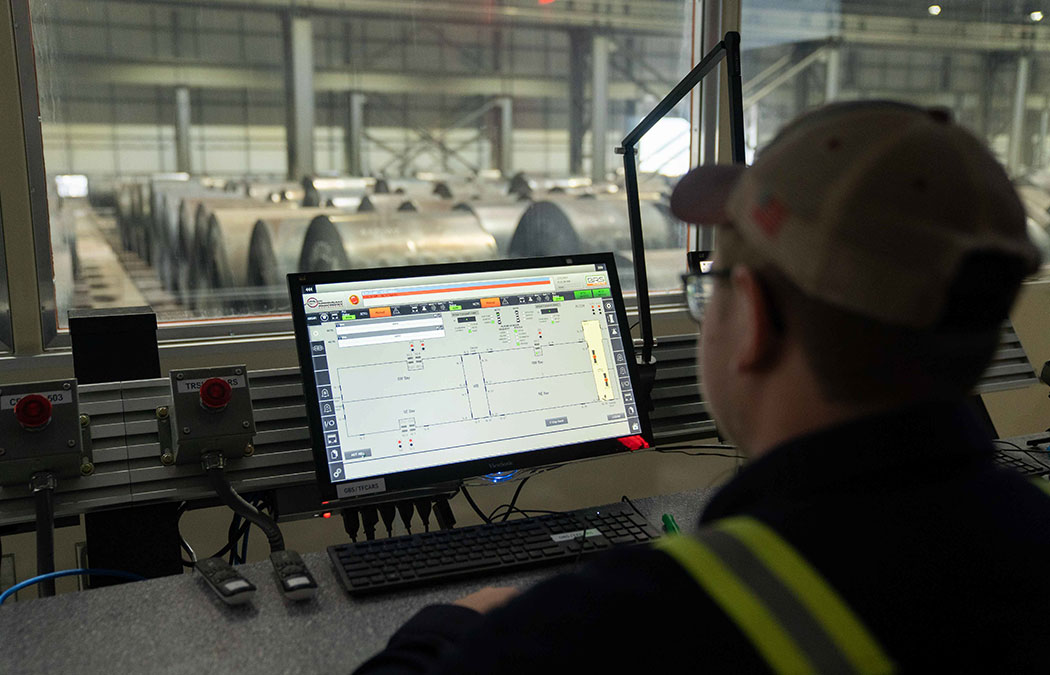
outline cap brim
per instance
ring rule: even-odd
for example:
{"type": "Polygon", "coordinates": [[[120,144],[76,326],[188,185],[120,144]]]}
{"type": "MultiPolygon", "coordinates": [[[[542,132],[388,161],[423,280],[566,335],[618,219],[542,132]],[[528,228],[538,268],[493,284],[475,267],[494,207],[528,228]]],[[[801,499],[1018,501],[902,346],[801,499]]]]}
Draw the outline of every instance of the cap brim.
{"type": "Polygon", "coordinates": [[[713,165],[697,167],[685,175],[679,182],[673,191],[670,202],[671,210],[678,218],[688,223],[714,225],[722,224],[728,221],[726,206],[729,196],[740,177],[748,168],[743,165],[713,165]]]}

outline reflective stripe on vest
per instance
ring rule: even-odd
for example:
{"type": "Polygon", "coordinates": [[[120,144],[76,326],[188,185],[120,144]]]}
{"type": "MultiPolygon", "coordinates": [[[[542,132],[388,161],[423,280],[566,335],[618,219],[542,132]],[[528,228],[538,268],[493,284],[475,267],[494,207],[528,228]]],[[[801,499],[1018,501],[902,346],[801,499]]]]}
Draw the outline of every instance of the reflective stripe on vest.
{"type": "Polygon", "coordinates": [[[734,517],[715,522],[697,537],[669,536],[658,541],[655,546],[674,558],[737,625],[775,673],[893,673],[895,666],[864,625],[832,588],[793,548],[770,528],[751,517],[734,517]]]}
{"type": "Polygon", "coordinates": [[[1049,495],[1050,495],[1050,481],[1040,478],[1035,478],[1031,480],[1035,485],[1049,495]]]}

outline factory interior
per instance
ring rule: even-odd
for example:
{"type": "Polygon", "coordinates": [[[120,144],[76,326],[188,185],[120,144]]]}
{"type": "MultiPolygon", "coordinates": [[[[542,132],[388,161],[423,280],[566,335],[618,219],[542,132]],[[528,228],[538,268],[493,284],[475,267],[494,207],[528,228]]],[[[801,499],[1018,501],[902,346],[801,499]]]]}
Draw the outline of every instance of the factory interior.
{"type": "MultiPolygon", "coordinates": [[[[216,498],[199,462],[178,459],[168,418],[180,406],[176,377],[249,376],[252,435],[225,471],[241,496],[279,522],[287,547],[303,553],[317,579],[339,591],[325,548],[351,541],[338,505],[322,499],[295,332],[296,295],[289,296],[289,274],[612,253],[634,348],[651,320],[656,365],[649,416],[654,448],[465,478],[441,498],[460,527],[478,524],[501,503],[557,512],[721,486],[739,471],[744,460],[725,445],[697,385],[697,334],[682,289],[688,251],[712,249],[713,228],[688,225],[671,213],[670,196],[680,177],[696,165],[733,162],[730,77],[724,62],[665,113],[636,147],[640,228],[633,228],[621,141],[729,31],[739,32],[744,162],[750,165],[789,120],[829,102],[887,98],[942,109],[991,148],[1023,200],[1029,237],[1050,261],[1050,3],[1035,0],[502,0],[0,0],[0,148],[0,392],[6,401],[24,383],[73,382],[80,412],[53,498],[52,569],[130,568],[147,577],[193,576],[193,563],[214,551],[237,566],[263,565],[270,553],[266,536],[216,498]],[[643,234],[645,303],[640,300],[636,250],[643,234]]],[[[1044,269],[1026,280],[993,362],[974,392],[999,438],[1023,438],[1050,428],[1050,391],[1038,376],[1050,356],[1050,278],[1044,269]]],[[[6,474],[3,446],[18,447],[12,415],[0,430],[0,593],[39,574],[36,492],[16,465],[6,474]]],[[[51,582],[59,598],[89,595],[124,580],[71,574],[51,582]]],[[[0,615],[38,604],[37,587],[12,593],[0,615]]],[[[378,525],[379,537],[409,534],[410,520],[378,525]]],[[[136,672],[143,662],[131,659],[112,672],[136,672]]],[[[103,666],[103,655],[94,655],[84,673],[103,666]]],[[[169,661],[155,672],[178,671],[169,661]]]]}

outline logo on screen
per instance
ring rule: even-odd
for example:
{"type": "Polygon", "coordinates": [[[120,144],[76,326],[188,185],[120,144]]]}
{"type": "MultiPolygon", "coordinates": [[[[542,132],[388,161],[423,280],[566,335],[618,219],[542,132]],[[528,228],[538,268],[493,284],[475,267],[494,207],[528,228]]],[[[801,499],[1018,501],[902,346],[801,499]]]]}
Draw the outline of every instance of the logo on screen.
{"type": "Polygon", "coordinates": [[[350,295],[349,297],[349,301],[351,305],[355,305],[355,307],[358,303],[359,305],[360,299],[357,295],[350,295]]]}
{"type": "Polygon", "coordinates": [[[306,300],[306,305],[310,308],[316,308],[319,306],[319,302],[315,297],[311,297],[306,300]]]}
{"type": "Polygon", "coordinates": [[[603,275],[591,275],[586,277],[586,286],[602,286],[606,285],[606,277],[603,275]]]}

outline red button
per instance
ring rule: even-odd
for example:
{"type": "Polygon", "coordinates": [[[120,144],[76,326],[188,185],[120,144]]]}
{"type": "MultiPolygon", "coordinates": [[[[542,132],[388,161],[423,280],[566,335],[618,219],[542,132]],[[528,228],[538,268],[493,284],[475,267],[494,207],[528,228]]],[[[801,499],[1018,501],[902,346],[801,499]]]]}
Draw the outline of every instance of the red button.
{"type": "Polygon", "coordinates": [[[52,404],[47,398],[39,394],[30,394],[20,398],[15,407],[15,417],[24,428],[31,429],[38,429],[47,425],[52,415],[52,404]]]}
{"type": "Polygon", "coordinates": [[[228,382],[221,378],[210,378],[202,384],[199,392],[201,403],[205,408],[213,410],[220,410],[226,407],[232,398],[232,388],[228,382]]]}

